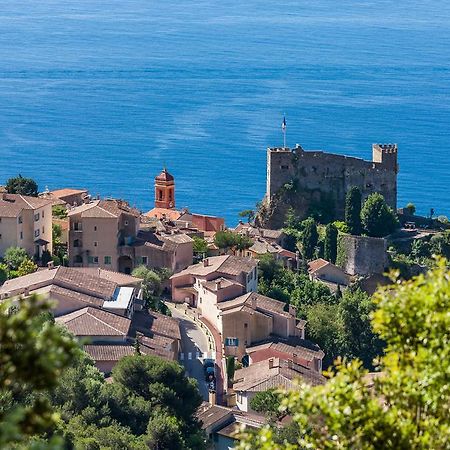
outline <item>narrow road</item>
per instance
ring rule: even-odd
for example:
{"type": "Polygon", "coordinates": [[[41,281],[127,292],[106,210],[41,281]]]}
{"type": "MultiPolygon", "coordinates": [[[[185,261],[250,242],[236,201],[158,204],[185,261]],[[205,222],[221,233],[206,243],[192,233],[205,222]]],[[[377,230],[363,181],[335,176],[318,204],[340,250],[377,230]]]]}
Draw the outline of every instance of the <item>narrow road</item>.
{"type": "Polygon", "coordinates": [[[208,390],[204,375],[203,364],[203,357],[207,356],[208,348],[208,342],[204,333],[197,324],[189,319],[180,311],[168,303],[167,304],[174,318],[180,319],[180,328],[182,341],[181,344],[182,346],[180,362],[185,367],[186,371],[190,377],[197,379],[200,393],[205,401],[208,401],[208,390]]]}

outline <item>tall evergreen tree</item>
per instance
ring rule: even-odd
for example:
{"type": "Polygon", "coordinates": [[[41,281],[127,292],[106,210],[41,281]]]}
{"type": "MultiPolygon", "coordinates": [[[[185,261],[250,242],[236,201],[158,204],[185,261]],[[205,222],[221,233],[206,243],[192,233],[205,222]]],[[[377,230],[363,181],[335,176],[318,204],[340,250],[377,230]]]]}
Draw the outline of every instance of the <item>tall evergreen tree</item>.
{"type": "Polygon", "coordinates": [[[329,223],[325,228],[324,249],[324,259],[333,263],[335,263],[337,255],[337,243],[338,231],[333,223],[329,223]]]}
{"type": "Polygon", "coordinates": [[[378,193],[373,193],[367,198],[361,211],[361,221],[365,231],[369,236],[378,237],[383,237],[393,232],[399,225],[397,217],[393,210],[387,205],[383,196],[378,193]]]}
{"type": "Polygon", "coordinates": [[[350,234],[357,235],[361,235],[361,202],[362,200],[361,193],[358,187],[354,186],[348,191],[346,195],[345,208],[345,222],[347,225],[350,234]]]}
{"type": "Polygon", "coordinates": [[[316,224],[313,218],[308,218],[303,222],[304,228],[301,237],[302,248],[304,257],[309,260],[314,257],[314,252],[318,242],[318,233],[316,224]]]}

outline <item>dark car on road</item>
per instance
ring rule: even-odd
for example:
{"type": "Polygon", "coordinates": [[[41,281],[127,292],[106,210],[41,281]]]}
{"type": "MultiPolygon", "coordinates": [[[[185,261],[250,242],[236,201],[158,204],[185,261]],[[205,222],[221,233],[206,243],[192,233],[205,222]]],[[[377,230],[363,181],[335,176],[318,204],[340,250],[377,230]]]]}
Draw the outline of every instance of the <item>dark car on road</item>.
{"type": "Polygon", "coordinates": [[[204,372],[205,376],[205,381],[210,382],[215,380],[215,364],[214,360],[210,359],[205,359],[203,363],[204,372]]]}

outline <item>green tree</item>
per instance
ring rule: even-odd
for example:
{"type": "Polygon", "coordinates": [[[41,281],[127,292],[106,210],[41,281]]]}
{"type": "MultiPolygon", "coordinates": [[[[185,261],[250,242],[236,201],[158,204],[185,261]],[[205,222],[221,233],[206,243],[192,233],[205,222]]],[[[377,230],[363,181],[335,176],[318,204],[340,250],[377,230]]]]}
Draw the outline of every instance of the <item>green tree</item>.
{"type": "Polygon", "coordinates": [[[7,180],[6,187],[7,192],[11,194],[19,194],[28,196],[32,196],[36,197],[38,194],[38,188],[37,184],[33,179],[29,178],[24,178],[20,173],[17,177],[11,178],[7,180]]]}
{"type": "Polygon", "coordinates": [[[158,311],[164,314],[167,314],[167,306],[161,301],[162,287],[162,280],[159,274],[143,265],[141,265],[133,270],[132,275],[142,279],[142,285],[143,297],[146,307],[153,310],[158,311]]]}
{"type": "Polygon", "coordinates": [[[245,235],[241,234],[237,234],[235,237],[235,247],[240,250],[244,250],[251,247],[253,244],[253,242],[251,238],[245,235]]]}
{"type": "Polygon", "coordinates": [[[433,236],[430,241],[430,253],[437,255],[441,255],[450,260],[450,231],[446,231],[446,232],[433,236]]]}
{"type": "Polygon", "coordinates": [[[380,374],[369,384],[368,374],[357,360],[350,363],[338,363],[335,371],[329,374],[330,378],[326,385],[313,387],[303,385],[302,390],[285,393],[281,408],[289,410],[301,432],[295,447],[285,444],[274,444],[274,431],[268,425],[255,435],[251,434],[244,435],[239,449],[292,449],[297,448],[386,450],[409,449],[423,450],[427,449],[440,450],[448,449],[450,433],[450,385],[448,378],[450,371],[450,348],[449,341],[450,317],[448,313],[450,304],[450,276],[446,261],[440,260],[434,269],[414,279],[381,289],[375,296],[376,310],[373,315],[373,327],[381,339],[386,342],[385,354],[381,357],[378,369],[380,374]]]}
{"type": "Polygon", "coordinates": [[[228,381],[230,385],[231,385],[233,378],[234,380],[235,368],[235,357],[233,356],[228,356],[226,362],[226,366],[228,381]]]}
{"type": "Polygon", "coordinates": [[[383,196],[378,193],[373,193],[367,198],[361,211],[361,220],[365,231],[369,236],[378,237],[383,237],[393,232],[399,225],[399,223],[396,215],[390,207],[386,203],[383,196]]]}
{"type": "Polygon", "coordinates": [[[8,268],[6,264],[0,263],[0,285],[2,285],[8,278],[8,268]]]}
{"type": "Polygon", "coordinates": [[[348,191],[346,195],[345,206],[345,222],[347,226],[349,233],[355,235],[361,235],[361,201],[362,203],[361,191],[355,186],[348,191]]]}
{"type": "Polygon", "coordinates": [[[286,413],[280,411],[281,401],[282,398],[279,392],[274,389],[270,389],[265,391],[259,392],[251,399],[250,404],[251,407],[254,411],[268,415],[272,419],[279,419],[283,417],[286,413]]]}
{"type": "Polygon", "coordinates": [[[310,260],[314,258],[315,249],[317,245],[318,241],[318,234],[317,227],[315,221],[311,218],[307,218],[303,223],[303,230],[301,236],[301,242],[303,255],[306,259],[310,260]]]}
{"type": "Polygon", "coordinates": [[[17,276],[22,276],[27,275],[33,273],[37,271],[38,267],[31,259],[27,258],[27,259],[23,260],[19,266],[17,270],[17,276]]]}
{"type": "Polygon", "coordinates": [[[24,249],[19,247],[10,247],[5,251],[4,258],[3,256],[4,261],[8,266],[10,270],[17,270],[22,262],[29,259],[28,255],[24,249]]]}
{"type": "Polygon", "coordinates": [[[67,207],[64,205],[54,205],[52,208],[52,216],[59,219],[63,219],[67,218],[68,214],[67,207]]]}
{"type": "Polygon", "coordinates": [[[248,209],[240,212],[238,213],[239,217],[243,218],[247,218],[247,222],[250,223],[254,220],[255,216],[255,211],[250,209],[248,209]]]}
{"type": "Polygon", "coordinates": [[[219,231],[215,234],[214,238],[214,242],[216,246],[220,249],[226,249],[231,248],[235,245],[236,241],[236,235],[232,232],[228,230],[222,230],[224,231],[219,231]]]}
{"type": "Polygon", "coordinates": [[[163,412],[164,413],[156,414],[149,420],[147,431],[146,441],[150,449],[159,450],[185,449],[186,447],[180,427],[179,422],[176,417],[175,417],[163,412]]]}
{"type": "Polygon", "coordinates": [[[208,251],[208,244],[205,239],[201,238],[197,236],[193,236],[193,250],[194,254],[199,255],[207,255],[208,251]]]}
{"type": "MultiPolygon", "coordinates": [[[[29,437],[53,429],[56,425],[59,416],[54,414],[48,402],[41,394],[47,390],[56,386],[65,367],[69,365],[77,349],[76,345],[71,337],[63,334],[51,321],[43,321],[42,314],[49,311],[49,303],[33,295],[25,300],[19,298],[13,311],[9,302],[0,303],[0,448],[9,448],[15,443],[23,443],[28,442],[29,437]],[[31,393],[26,404],[17,404],[15,398],[26,394],[31,393]]],[[[26,448],[40,448],[38,444],[28,444],[26,448]]],[[[53,448],[59,447],[55,440],[53,448]]]]}
{"type": "Polygon", "coordinates": [[[325,228],[324,247],[324,259],[333,263],[337,262],[336,261],[337,253],[337,243],[338,231],[333,223],[329,223],[325,228]]]}
{"type": "Polygon", "coordinates": [[[407,204],[405,208],[410,215],[414,215],[416,211],[416,206],[412,203],[411,202],[407,204]]]}

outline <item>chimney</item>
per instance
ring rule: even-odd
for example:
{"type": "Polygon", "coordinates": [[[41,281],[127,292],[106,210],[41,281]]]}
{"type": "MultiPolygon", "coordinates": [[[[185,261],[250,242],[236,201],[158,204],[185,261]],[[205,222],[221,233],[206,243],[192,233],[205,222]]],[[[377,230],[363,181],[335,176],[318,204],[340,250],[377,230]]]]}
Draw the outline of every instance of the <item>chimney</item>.
{"type": "Polygon", "coordinates": [[[54,263],[53,261],[49,261],[47,264],[49,270],[54,269],[54,263]]]}
{"type": "Polygon", "coordinates": [[[25,287],[24,292],[24,296],[29,296],[29,287],[25,287]]]}
{"type": "Polygon", "coordinates": [[[290,358],[287,362],[288,362],[288,367],[289,369],[293,369],[293,362],[290,358]]]}
{"type": "Polygon", "coordinates": [[[251,302],[251,308],[254,310],[256,310],[257,306],[257,300],[255,295],[253,294],[252,293],[251,302]]]}
{"type": "Polygon", "coordinates": [[[208,267],[209,265],[208,257],[207,259],[206,257],[203,261],[203,265],[204,267],[208,267]]]}
{"type": "Polygon", "coordinates": [[[289,314],[292,316],[296,317],[296,312],[297,314],[296,308],[290,304],[289,307],[289,314]]]}
{"type": "Polygon", "coordinates": [[[274,366],[274,360],[275,359],[271,358],[267,361],[269,361],[269,369],[272,369],[274,366]]]}
{"type": "Polygon", "coordinates": [[[216,285],[216,289],[217,291],[221,289],[221,280],[216,280],[215,285],[216,285]]]}

